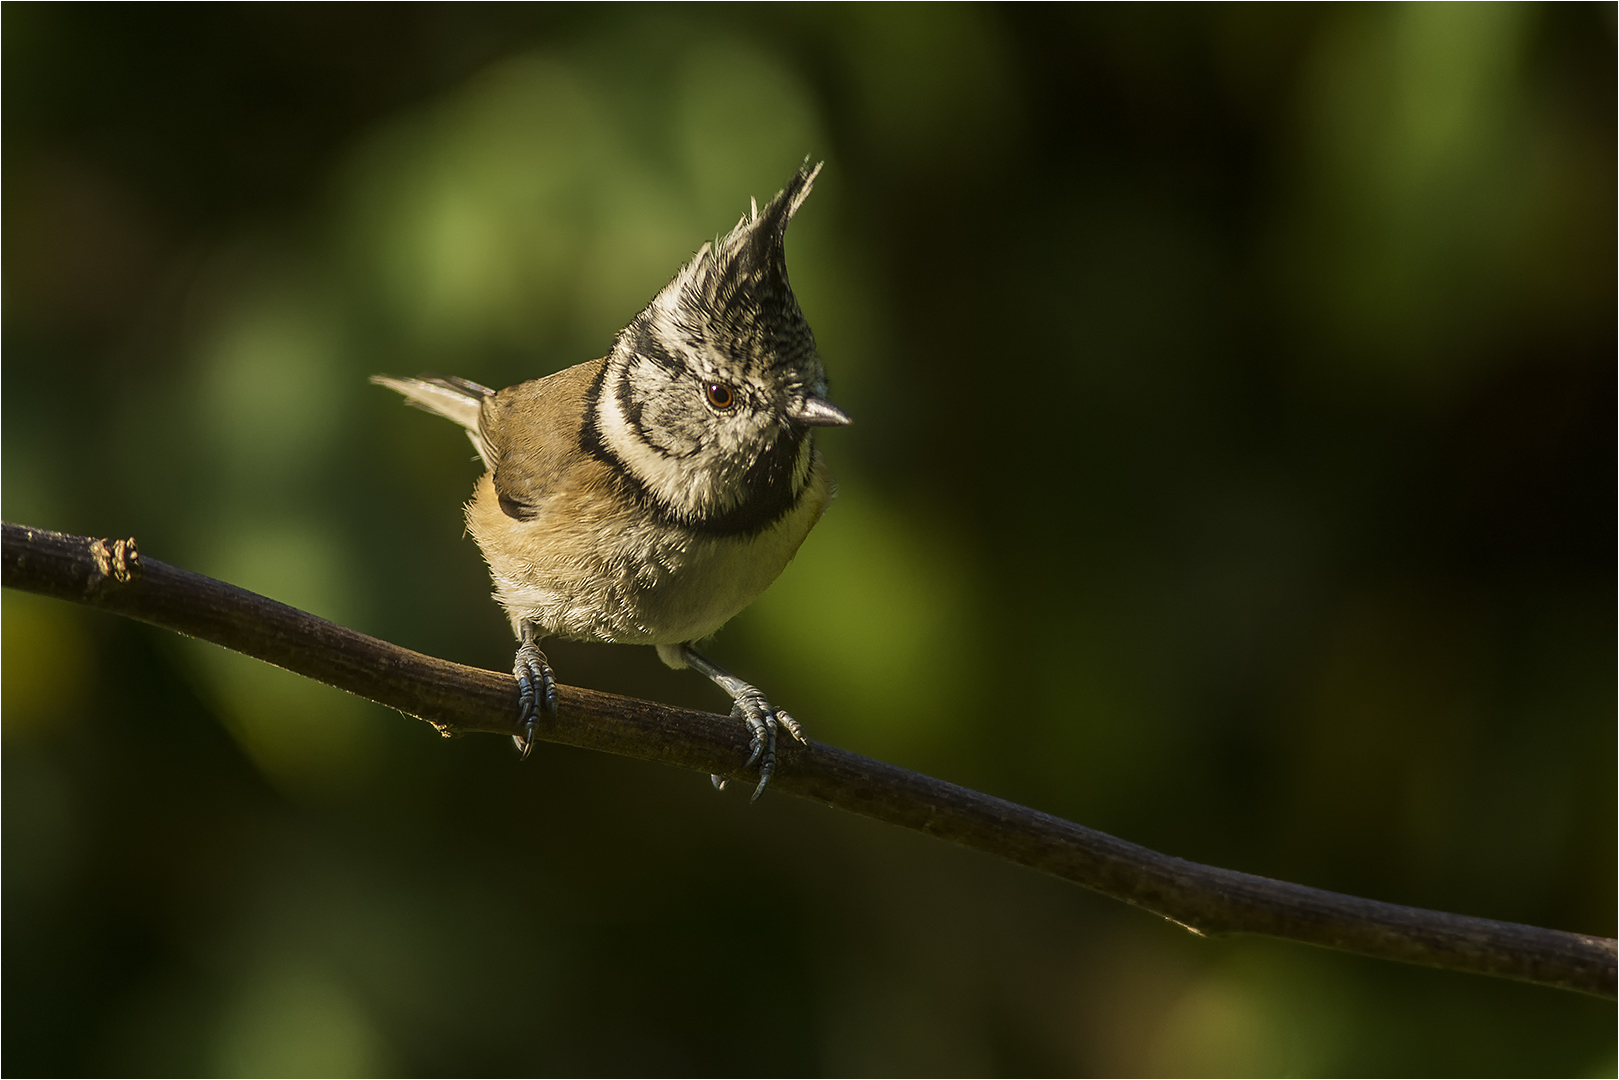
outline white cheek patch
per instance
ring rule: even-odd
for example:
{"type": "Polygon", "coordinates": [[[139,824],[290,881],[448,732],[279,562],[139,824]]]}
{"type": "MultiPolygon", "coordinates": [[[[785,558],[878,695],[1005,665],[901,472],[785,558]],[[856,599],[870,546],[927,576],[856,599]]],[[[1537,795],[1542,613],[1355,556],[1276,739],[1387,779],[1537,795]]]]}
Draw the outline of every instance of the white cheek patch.
{"type": "Polygon", "coordinates": [[[690,462],[669,456],[646,444],[624,415],[620,401],[620,389],[624,379],[623,370],[616,367],[610,369],[597,402],[597,422],[603,442],[631,475],[645,486],[655,499],[682,515],[695,515],[702,507],[704,493],[692,480],[694,470],[690,462]]]}

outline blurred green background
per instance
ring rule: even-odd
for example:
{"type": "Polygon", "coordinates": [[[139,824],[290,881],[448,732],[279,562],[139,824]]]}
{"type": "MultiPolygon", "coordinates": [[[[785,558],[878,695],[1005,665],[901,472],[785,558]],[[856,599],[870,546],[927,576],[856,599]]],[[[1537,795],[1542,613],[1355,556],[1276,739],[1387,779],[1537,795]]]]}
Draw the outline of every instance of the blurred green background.
{"type": "MultiPolygon", "coordinates": [[[[1599,934],[1615,934],[1615,19],[1613,6],[974,7],[8,6],[4,10],[3,516],[11,522],[139,540],[141,549],[425,652],[505,671],[514,645],[459,511],[478,471],[463,435],[365,382],[371,372],[450,371],[498,387],[595,357],[693,250],[780,187],[806,153],[828,165],[788,239],[792,278],[852,427],[820,437],[841,494],[786,575],[712,649],[827,740],[1202,861],[1394,901],[1599,934]]],[[[1199,941],[1169,923],[1021,869],[792,799],[716,795],[702,776],[548,746],[520,764],[505,739],[439,740],[426,725],[203,644],[61,603],[4,593],[4,1064],[8,1073],[1615,1074],[1615,1006],[1595,999],[1258,940],[1199,941]]],[[[640,648],[560,645],[550,651],[564,682],[722,710],[719,691],[640,648]]]]}

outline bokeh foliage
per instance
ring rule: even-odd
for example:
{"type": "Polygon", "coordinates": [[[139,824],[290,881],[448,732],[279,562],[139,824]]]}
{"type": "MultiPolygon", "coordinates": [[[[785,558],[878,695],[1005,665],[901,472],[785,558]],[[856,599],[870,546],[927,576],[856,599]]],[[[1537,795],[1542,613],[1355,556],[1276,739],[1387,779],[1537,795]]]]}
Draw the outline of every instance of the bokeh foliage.
{"type": "MultiPolygon", "coordinates": [[[[1612,936],[1615,932],[1615,30],[1612,6],[1450,5],[1303,8],[5,6],[3,512],[8,521],[140,540],[142,549],[432,654],[504,669],[512,645],[458,511],[477,471],[463,436],[365,383],[371,372],[448,371],[499,386],[596,356],[693,249],[778,188],[806,153],[828,165],[789,238],[791,274],[852,427],[822,436],[841,494],[793,567],[713,648],[826,739],[1200,860],[1380,898],[1612,936]]],[[[502,739],[441,743],[425,725],[196,642],[9,591],[3,596],[5,1064],[10,1073],[1604,1073],[1616,1068],[1611,1003],[1254,940],[1210,942],[1055,881],[791,800],[716,797],[702,778],[550,747],[520,766],[502,739]]],[[[564,680],[684,704],[719,707],[718,692],[641,649],[557,645],[564,680]]]]}

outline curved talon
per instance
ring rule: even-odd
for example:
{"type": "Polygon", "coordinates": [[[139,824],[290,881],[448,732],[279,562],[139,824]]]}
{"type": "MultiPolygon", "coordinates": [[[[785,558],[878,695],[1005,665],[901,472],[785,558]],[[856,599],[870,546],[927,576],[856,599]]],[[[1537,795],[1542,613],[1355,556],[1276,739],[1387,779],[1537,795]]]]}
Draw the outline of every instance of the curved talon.
{"type": "Polygon", "coordinates": [[[750,798],[750,802],[756,802],[763,793],[773,775],[775,764],[774,746],[772,737],[772,744],[768,750],[760,767],[760,781],[750,798]]]}
{"type": "Polygon", "coordinates": [[[524,728],[524,734],[512,736],[514,744],[520,755],[520,759],[526,759],[532,749],[534,722],[534,695],[532,683],[519,664],[513,675],[517,679],[519,700],[518,713],[519,724],[524,728]]]}
{"type": "Polygon", "coordinates": [[[556,683],[547,659],[530,638],[525,638],[517,651],[513,672],[517,684],[519,703],[518,722],[525,733],[513,736],[513,741],[522,758],[526,759],[532,750],[537,719],[540,712],[554,717],[556,710],[556,683]]]}
{"type": "Polygon", "coordinates": [[[716,791],[723,791],[727,783],[727,779],[717,774],[711,774],[710,778],[713,786],[716,791]]]}
{"type": "Polygon", "coordinates": [[[774,724],[767,707],[761,707],[761,703],[755,696],[744,696],[737,699],[732,713],[746,723],[750,731],[750,756],[744,766],[745,770],[754,767],[774,745],[774,724]]]}
{"type": "Polygon", "coordinates": [[[749,725],[751,736],[750,743],[751,755],[743,768],[759,767],[760,781],[749,800],[756,801],[764,791],[774,771],[776,760],[776,741],[780,719],[784,714],[773,708],[759,691],[752,690],[737,697],[733,712],[749,725]]]}

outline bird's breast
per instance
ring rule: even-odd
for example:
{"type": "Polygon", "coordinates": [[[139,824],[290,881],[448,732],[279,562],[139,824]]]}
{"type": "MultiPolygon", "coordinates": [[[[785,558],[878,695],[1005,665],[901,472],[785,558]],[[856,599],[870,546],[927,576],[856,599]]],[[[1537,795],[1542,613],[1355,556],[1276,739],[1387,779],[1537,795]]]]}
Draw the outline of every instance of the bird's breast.
{"type": "Polygon", "coordinates": [[[752,535],[711,535],[673,524],[625,501],[610,483],[565,484],[535,505],[533,517],[521,521],[502,512],[491,476],[483,476],[467,509],[468,527],[490,565],[496,596],[514,622],[531,621],[552,636],[623,643],[670,644],[707,638],[759,596],[784,569],[824,510],[831,495],[830,477],[817,456],[802,496],[779,519],[752,535]]]}

